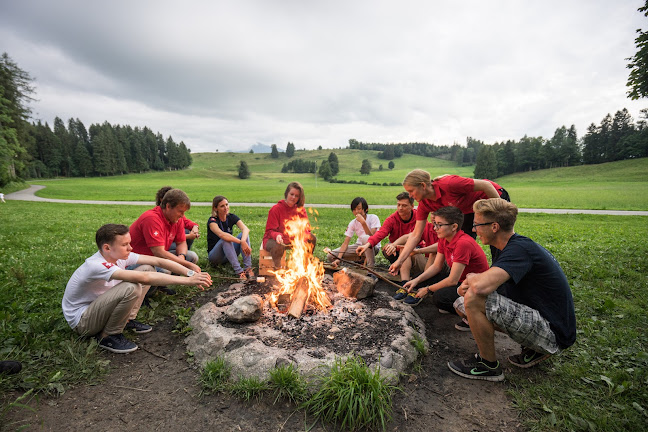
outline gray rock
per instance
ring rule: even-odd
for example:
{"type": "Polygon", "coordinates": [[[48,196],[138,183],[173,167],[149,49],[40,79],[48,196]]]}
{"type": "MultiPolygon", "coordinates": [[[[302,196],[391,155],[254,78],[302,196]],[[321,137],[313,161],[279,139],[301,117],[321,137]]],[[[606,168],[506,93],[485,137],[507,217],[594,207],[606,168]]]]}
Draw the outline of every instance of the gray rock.
{"type": "Polygon", "coordinates": [[[228,320],[232,322],[240,323],[249,322],[256,322],[262,317],[264,301],[258,294],[253,294],[253,295],[242,297],[235,300],[227,309],[225,313],[228,320]]]}

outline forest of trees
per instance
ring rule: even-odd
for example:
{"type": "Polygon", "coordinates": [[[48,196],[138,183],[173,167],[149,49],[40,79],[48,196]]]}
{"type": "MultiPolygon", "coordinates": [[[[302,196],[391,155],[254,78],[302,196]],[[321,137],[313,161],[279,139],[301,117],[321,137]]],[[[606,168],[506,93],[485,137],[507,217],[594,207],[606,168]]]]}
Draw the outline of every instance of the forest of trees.
{"type": "Polygon", "coordinates": [[[30,75],[19,67],[5,52],[0,58],[0,187],[16,180],[47,177],[100,176],[159,170],[174,170],[186,168],[191,164],[190,151],[183,142],[177,143],[170,136],[166,138],[148,128],[114,125],[107,122],[92,125],[87,129],[79,119],[69,119],[67,125],[57,116],[52,127],[39,121],[34,123],[28,121],[31,111],[28,106],[34,92],[30,75]]]}

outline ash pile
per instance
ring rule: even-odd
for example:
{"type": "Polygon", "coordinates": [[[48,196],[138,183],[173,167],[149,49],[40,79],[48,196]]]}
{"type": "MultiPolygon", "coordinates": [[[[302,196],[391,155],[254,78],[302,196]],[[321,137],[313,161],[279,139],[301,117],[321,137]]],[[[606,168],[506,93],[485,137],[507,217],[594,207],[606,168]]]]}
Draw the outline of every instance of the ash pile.
{"type": "Polygon", "coordinates": [[[428,348],[424,324],[412,308],[394,300],[384,292],[374,290],[378,279],[344,269],[332,275],[325,274],[321,280],[321,286],[330,302],[325,307],[306,300],[302,306],[298,288],[289,298],[277,296],[274,277],[262,284],[254,282],[232,284],[195,312],[190,321],[192,332],[186,339],[187,347],[200,365],[221,356],[231,365],[234,376],[267,378],[270,369],[291,363],[298,367],[301,373],[308,374],[318,367],[331,365],[337,357],[360,355],[373,371],[379,367],[381,375],[395,381],[419,355],[410,341],[420,337],[428,348]]]}

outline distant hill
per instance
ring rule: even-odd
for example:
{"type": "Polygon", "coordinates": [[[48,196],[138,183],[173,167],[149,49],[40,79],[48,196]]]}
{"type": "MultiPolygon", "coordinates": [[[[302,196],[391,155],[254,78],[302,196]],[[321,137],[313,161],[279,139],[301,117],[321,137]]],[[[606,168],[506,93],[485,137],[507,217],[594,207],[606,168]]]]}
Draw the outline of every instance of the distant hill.
{"type": "Polygon", "coordinates": [[[270,153],[271,151],[271,146],[269,145],[264,144],[260,143],[256,143],[256,144],[252,146],[246,151],[240,151],[243,152],[249,152],[249,150],[251,150],[255,153],[270,153]]]}

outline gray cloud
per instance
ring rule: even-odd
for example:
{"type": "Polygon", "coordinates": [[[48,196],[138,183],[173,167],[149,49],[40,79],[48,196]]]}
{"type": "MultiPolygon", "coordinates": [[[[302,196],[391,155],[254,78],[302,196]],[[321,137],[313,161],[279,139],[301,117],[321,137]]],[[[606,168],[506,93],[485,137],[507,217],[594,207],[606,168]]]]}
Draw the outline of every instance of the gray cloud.
{"type": "Polygon", "coordinates": [[[575,124],[581,136],[591,122],[598,123],[606,115],[627,106],[635,118],[646,103],[626,100],[627,58],[634,54],[635,28],[646,27],[638,8],[643,2],[636,0],[519,3],[505,0],[488,2],[469,1],[456,4],[416,1],[301,2],[296,0],[227,2],[113,1],[100,4],[96,2],[27,0],[22,2],[5,2],[0,8],[0,38],[8,55],[36,78],[38,102],[33,105],[34,117],[51,123],[55,117],[78,117],[86,124],[102,122],[147,126],[185,142],[194,152],[248,148],[257,142],[276,143],[281,147],[291,140],[299,148],[345,146],[349,138],[377,142],[425,141],[440,144],[464,143],[467,135],[490,142],[518,138],[526,134],[550,137],[558,126],[575,124]]]}

